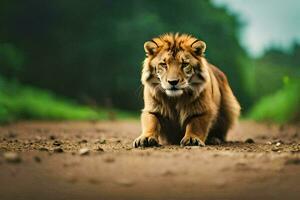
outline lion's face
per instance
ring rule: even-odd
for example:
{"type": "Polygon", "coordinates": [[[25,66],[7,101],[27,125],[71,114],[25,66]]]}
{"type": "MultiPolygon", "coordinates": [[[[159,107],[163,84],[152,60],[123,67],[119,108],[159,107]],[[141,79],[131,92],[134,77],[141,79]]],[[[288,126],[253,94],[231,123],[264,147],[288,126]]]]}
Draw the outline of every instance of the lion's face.
{"type": "Polygon", "coordinates": [[[190,36],[184,35],[174,35],[168,34],[152,40],[153,41],[146,42],[144,46],[147,56],[143,72],[143,76],[149,76],[143,78],[153,87],[157,87],[168,96],[173,97],[178,97],[186,93],[197,90],[199,92],[204,86],[207,74],[203,65],[201,62],[201,58],[205,49],[205,43],[190,36]]]}

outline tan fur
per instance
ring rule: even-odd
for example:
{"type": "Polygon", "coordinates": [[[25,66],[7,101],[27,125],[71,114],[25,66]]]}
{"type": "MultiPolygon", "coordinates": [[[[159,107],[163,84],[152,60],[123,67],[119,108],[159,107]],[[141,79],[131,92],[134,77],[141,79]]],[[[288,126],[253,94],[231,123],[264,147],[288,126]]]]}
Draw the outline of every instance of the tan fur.
{"type": "Polygon", "coordinates": [[[144,45],[147,56],[144,61],[141,80],[144,87],[144,108],[141,115],[142,129],[142,134],[134,142],[134,147],[143,146],[152,146],[161,143],[188,145],[199,145],[203,146],[206,143],[212,143],[217,140],[221,141],[225,141],[226,133],[235,123],[239,116],[240,110],[240,106],[233,94],[226,77],[218,68],[212,65],[204,58],[204,54],[206,47],[205,43],[189,35],[183,34],[166,34],[151,40],[144,45]],[[171,84],[175,79],[176,85],[171,84]]]}

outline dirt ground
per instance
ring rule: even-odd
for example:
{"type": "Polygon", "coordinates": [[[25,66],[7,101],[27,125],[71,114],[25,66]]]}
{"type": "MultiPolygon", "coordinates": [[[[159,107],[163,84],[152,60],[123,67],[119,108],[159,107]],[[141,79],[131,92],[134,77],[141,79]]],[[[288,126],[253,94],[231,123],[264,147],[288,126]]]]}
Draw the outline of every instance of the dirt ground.
{"type": "Polygon", "coordinates": [[[151,200],[160,199],[169,200],[185,199],[300,199],[300,126],[293,125],[279,126],[268,124],[259,124],[249,121],[243,121],[229,134],[229,143],[217,146],[193,147],[167,146],[141,149],[132,149],[132,140],[140,134],[139,121],[122,121],[120,122],[22,122],[0,126],[0,200],[18,200],[53,199],[57,200],[68,199],[76,200],[87,199],[107,200],[114,199],[147,199],[151,200]]]}

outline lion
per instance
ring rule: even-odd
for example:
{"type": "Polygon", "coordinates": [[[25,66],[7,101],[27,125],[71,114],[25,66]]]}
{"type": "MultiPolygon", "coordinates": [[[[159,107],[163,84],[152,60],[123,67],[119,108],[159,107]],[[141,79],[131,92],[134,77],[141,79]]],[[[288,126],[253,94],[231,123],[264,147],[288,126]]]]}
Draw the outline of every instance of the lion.
{"type": "Polygon", "coordinates": [[[228,131],[238,120],[240,113],[240,106],[230,87],[227,79],[224,73],[219,69],[207,61],[204,55],[206,48],[206,43],[188,34],[168,33],[157,37],[144,43],[144,48],[146,55],[143,65],[141,80],[143,87],[144,106],[141,116],[142,134],[134,140],[133,147],[144,147],[157,146],[163,144],[175,144],[183,146],[205,146],[205,144],[219,144],[226,141],[226,135],[228,131]]]}

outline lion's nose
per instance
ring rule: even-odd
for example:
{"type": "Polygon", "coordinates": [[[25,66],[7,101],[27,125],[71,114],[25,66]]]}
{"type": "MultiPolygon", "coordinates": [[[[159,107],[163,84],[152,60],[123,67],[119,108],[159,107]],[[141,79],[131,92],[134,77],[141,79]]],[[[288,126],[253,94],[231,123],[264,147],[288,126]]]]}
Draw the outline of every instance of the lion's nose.
{"type": "Polygon", "coordinates": [[[175,80],[168,80],[168,83],[173,86],[176,86],[178,84],[179,80],[179,79],[175,80]]]}

